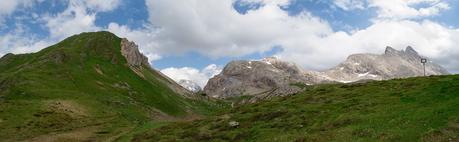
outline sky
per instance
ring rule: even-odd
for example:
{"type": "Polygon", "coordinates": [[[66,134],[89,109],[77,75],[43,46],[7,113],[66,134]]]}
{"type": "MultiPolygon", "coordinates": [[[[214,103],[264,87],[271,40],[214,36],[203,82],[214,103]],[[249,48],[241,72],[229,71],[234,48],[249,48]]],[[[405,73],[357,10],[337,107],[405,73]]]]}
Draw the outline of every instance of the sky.
{"type": "Polygon", "coordinates": [[[209,78],[220,72],[225,64],[233,60],[258,60],[265,57],[274,56],[284,60],[293,62],[305,69],[319,71],[329,69],[345,60],[347,56],[357,53],[383,53],[387,45],[400,50],[410,45],[421,54],[444,67],[452,73],[459,73],[459,0],[1,0],[0,5],[0,56],[9,53],[21,54],[39,51],[68,37],[82,32],[109,31],[121,37],[125,37],[137,43],[140,49],[149,59],[153,67],[177,81],[182,79],[191,80],[203,87],[209,78]]]}

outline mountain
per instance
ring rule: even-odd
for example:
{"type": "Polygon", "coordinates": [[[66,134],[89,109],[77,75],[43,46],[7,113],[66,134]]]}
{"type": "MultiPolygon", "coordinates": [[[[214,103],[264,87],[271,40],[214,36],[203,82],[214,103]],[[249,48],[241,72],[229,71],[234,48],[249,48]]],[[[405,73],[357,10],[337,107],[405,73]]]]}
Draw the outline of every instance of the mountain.
{"type": "Polygon", "coordinates": [[[459,75],[438,76],[397,79],[385,81],[375,81],[364,83],[336,84],[327,84],[307,86],[304,91],[287,97],[277,97],[251,104],[240,105],[204,119],[191,122],[173,123],[136,135],[134,141],[268,141],[288,142],[293,141],[302,142],[357,141],[425,141],[429,142],[448,141],[455,142],[459,141],[459,75]]]}
{"type": "Polygon", "coordinates": [[[178,84],[190,91],[194,93],[198,93],[198,92],[202,91],[202,88],[196,83],[190,80],[183,80],[183,79],[179,81],[178,84]]]}
{"type": "Polygon", "coordinates": [[[151,68],[146,57],[140,53],[135,43],[118,37],[108,32],[94,32],[90,33],[84,33],[70,37],[54,45],[35,53],[25,54],[7,54],[0,59],[0,138],[4,141],[75,141],[90,141],[113,140],[121,138],[125,139],[134,133],[149,127],[155,126],[157,122],[166,121],[194,119],[216,107],[210,107],[213,103],[191,93],[159,72],[151,68]]]}
{"type": "MultiPolygon", "coordinates": [[[[400,51],[396,50],[391,47],[387,47],[384,54],[380,55],[374,54],[357,54],[349,56],[346,61],[331,69],[323,73],[334,81],[343,82],[354,82],[360,80],[368,79],[375,80],[384,80],[396,78],[402,78],[420,76],[424,75],[423,63],[422,65],[421,60],[427,57],[423,57],[416,52],[412,47],[408,46],[405,50],[400,51]]],[[[439,65],[430,61],[426,63],[426,75],[444,75],[449,74],[448,71],[439,65]]]]}
{"type": "Polygon", "coordinates": [[[240,96],[249,96],[256,97],[253,101],[262,98],[268,98],[274,96],[285,95],[299,92],[305,84],[315,84],[321,82],[313,76],[310,76],[304,73],[299,67],[292,63],[282,61],[273,57],[267,58],[260,61],[233,61],[226,65],[221,73],[210,79],[204,89],[204,93],[210,95],[215,98],[220,98],[225,99],[240,96]]]}
{"type": "MultiPolygon", "coordinates": [[[[313,71],[304,71],[293,63],[282,61],[274,57],[266,58],[259,61],[233,61],[226,65],[222,72],[209,80],[207,84],[204,88],[204,92],[212,97],[225,99],[242,96],[249,97],[242,100],[248,100],[251,102],[261,99],[269,98],[275,96],[283,96],[296,93],[302,90],[305,86],[310,85],[328,83],[349,83],[361,80],[384,80],[398,78],[414,77],[423,75],[423,65],[420,60],[426,58],[420,55],[411,47],[407,47],[405,50],[399,51],[387,46],[385,53],[381,55],[375,54],[358,54],[350,55],[347,60],[335,67],[326,71],[321,72],[313,71]]],[[[426,75],[444,75],[449,74],[444,68],[430,61],[426,63],[426,75]]]]}

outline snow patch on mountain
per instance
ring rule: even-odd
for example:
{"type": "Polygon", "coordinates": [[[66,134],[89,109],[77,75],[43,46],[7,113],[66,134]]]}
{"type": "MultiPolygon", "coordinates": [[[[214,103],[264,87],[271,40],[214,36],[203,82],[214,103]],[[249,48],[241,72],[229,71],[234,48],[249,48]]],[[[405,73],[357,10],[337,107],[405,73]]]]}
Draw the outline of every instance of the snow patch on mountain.
{"type": "Polygon", "coordinates": [[[196,93],[202,90],[202,89],[197,83],[190,80],[181,80],[177,82],[179,83],[178,84],[190,91],[196,93]]]}

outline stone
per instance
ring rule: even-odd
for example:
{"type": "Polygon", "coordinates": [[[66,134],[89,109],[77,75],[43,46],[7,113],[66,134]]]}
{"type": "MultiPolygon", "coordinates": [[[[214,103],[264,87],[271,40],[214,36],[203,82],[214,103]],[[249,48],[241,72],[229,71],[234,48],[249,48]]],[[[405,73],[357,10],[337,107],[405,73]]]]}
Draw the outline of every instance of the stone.
{"type": "Polygon", "coordinates": [[[148,62],[148,58],[141,53],[140,52],[137,45],[133,42],[131,42],[125,38],[124,37],[121,41],[121,51],[122,55],[126,58],[128,65],[132,67],[139,67],[143,65],[149,67],[150,67],[150,64],[148,62]]]}
{"type": "Polygon", "coordinates": [[[231,121],[228,123],[230,127],[234,127],[235,128],[239,126],[239,122],[235,121],[231,121]]]}

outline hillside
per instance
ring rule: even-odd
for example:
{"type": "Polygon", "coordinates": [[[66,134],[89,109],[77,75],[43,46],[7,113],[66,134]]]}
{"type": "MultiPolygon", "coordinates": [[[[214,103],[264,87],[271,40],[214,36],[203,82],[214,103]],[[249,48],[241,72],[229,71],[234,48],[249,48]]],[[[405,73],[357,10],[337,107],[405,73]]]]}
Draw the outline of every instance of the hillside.
{"type": "MultiPolygon", "coordinates": [[[[186,90],[157,71],[150,68],[145,57],[138,52],[136,48],[123,49],[127,53],[122,53],[122,39],[109,32],[98,32],[94,33],[84,33],[70,37],[57,44],[36,53],[16,55],[8,54],[0,59],[0,138],[4,141],[30,140],[35,141],[49,141],[56,140],[61,141],[76,140],[87,141],[114,140],[125,137],[131,133],[150,127],[155,127],[157,122],[195,119],[209,112],[209,108],[217,108],[211,102],[203,101],[198,96],[192,96],[186,90]]],[[[133,43],[125,42],[124,44],[133,46],[133,43]]]]}
{"type": "Polygon", "coordinates": [[[411,141],[459,141],[459,75],[451,76],[437,76],[390,80],[386,81],[373,81],[365,83],[338,84],[307,86],[304,92],[285,97],[279,97],[269,100],[262,101],[258,103],[238,106],[226,111],[221,112],[216,116],[192,122],[179,122],[161,127],[136,136],[135,141],[411,141]]]}

